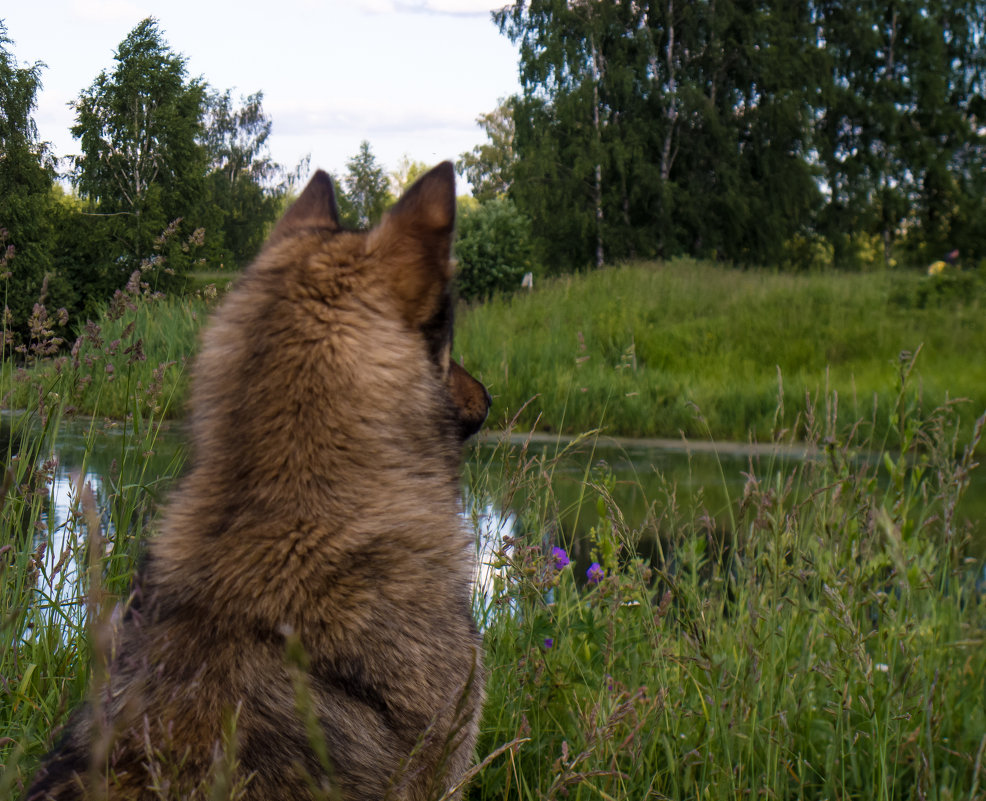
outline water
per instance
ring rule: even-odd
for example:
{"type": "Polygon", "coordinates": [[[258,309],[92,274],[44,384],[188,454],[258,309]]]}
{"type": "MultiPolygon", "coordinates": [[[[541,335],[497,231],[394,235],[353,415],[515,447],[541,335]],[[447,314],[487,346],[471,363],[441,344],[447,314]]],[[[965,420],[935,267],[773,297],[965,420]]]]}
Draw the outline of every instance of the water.
{"type": "MultiPolygon", "coordinates": [[[[590,528],[600,522],[600,493],[586,489],[586,480],[607,488],[630,530],[650,531],[655,545],[663,513],[673,502],[691,520],[696,513],[707,516],[711,528],[729,534],[733,514],[751,472],[762,481],[780,480],[806,455],[798,448],[775,450],[730,445],[599,439],[570,444],[548,437],[515,437],[507,444],[486,433],[472,448],[465,468],[468,505],[466,516],[476,529],[481,564],[477,576],[477,589],[487,596],[494,572],[491,561],[503,537],[512,534],[519,523],[516,514],[530,499],[523,495],[529,485],[511,488],[511,465],[535,457],[550,470],[551,501],[561,529],[548,535],[570,547],[574,558],[583,569],[588,559],[587,541],[590,528]]],[[[64,558],[81,528],[72,516],[78,514],[80,487],[87,487],[102,511],[114,503],[114,488],[136,482],[156,503],[164,498],[183,461],[184,447],[179,426],[162,432],[147,450],[138,450],[120,424],[92,424],[72,421],[63,422],[53,446],[57,462],[51,487],[49,523],[52,546],[44,556],[48,576],[62,559],[57,582],[46,588],[53,605],[77,592],[78,567],[64,558]]],[[[959,511],[961,520],[969,520],[976,535],[975,556],[986,554],[986,472],[976,469],[959,511]]],[[[104,534],[111,539],[115,534],[109,514],[101,519],[104,534]]],[[[648,542],[640,544],[646,554],[648,542]]]]}
{"type": "Polygon", "coordinates": [[[116,528],[130,532],[135,516],[145,514],[162,496],[181,463],[183,447],[177,433],[159,437],[136,438],[122,424],[112,421],[98,422],[65,421],[41,444],[37,435],[20,436],[28,420],[4,412],[1,424],[5,437],[11,437],[11,448],[20,463],[14,487],[4,500],[4,528],[10,538],[16,541],[20,533],[35,525],[32,561],[26,568],[38,571],[33,585],[39,596],[36,608],[45,621],[64,616],[69,625],[82,625],[86,604],[80,575],[87,567],[78,561],[89,538],[89,529],[97,530],[103,541],[104,554],[114,558],[127,549],[116,550],[116,528]],[[120,501],[124,490],[136,484],[142,488],[141,503],[130,508],[120,501]],[[41,448],[33,457],[22,448],[41,448]],[[52,471],[47,485],[41,477],[45,471],[52,471]],[[29,490],[31,486],[40,486],[40,497],[29,490]],[[26,458],[33,468],[24,465],[26,458]]]}

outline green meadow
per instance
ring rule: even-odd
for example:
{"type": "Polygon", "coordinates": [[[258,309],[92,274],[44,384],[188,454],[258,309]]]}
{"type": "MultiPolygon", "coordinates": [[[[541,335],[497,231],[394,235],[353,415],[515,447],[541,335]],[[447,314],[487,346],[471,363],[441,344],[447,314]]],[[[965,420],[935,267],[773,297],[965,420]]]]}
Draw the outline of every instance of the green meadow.
{"type": "MultiPolygon", "coordinates": [[[[486,536],[487,574],[473,601],[486,642],[487,698],[469,799],[973,799],[986,797],[986,592],[981,535],[957,510],[975,471],[986,411],[983,286],[976,274],[781,274],[680,261],[630,265],[540,283],[533,291],[458,310],[456,352],[494,394],[495,445],[477,449],[466,468],[467,519],[486,536]],[[642,514],[625,515],[611,466],[592,457],[561,491],[555,477],[573,448],[590,448],[597,429],[612,434],[762,442],[738,489],[723,479],[712,510],[706,494],[681,492],[671,475],[647,482],[642,514]],[[525,438],[529,431],[575,434],[544,448],[525,438]],[[775,455],[797,444],[808,456],[794,463],[775,455]],[[572,515],[589,534],[575,542],[572,515]]],[[[207,291],[194,298],[161,300],[135,292],[87,327],[73,351],[47,357],[42,332],[33,352],[7,360],[0,378],[5,414],[5,470],[0,502],[0,798],[17,798],[72,707],[84,700],[141,548],[181,458],[152,462],[162,432],[180,420],[195,337],[216,299],[207,291]],[[101,487],[77,492],[63,521],[55,517],[51,492],[62,419],[87,422],[84,460],[106,464],[101,487]]]]}
{"type": "Polygon", "coordinates": [[[838,404],[828,412],[840,428],[858,422],[870,427],[880,440],[895,444],[891,420],[901,373],[919,353],[909,391],[921,397],[926,408],[963,398],[959,416],[968,426],[986,407],[986,304],[986,280],[972,272],[933,277],[910,272],[796,274],[722,268],[703,261],[679,260],[668,263],[633,264],[550,280],[531,292],[504,296],[459,315],[455,352],[490,386],[499,426],[523,409],[517,421],[521,427],[575,434],[601,427],[611,435],[769,441],[782,429],[806,437],[806,395],[820,414],[825,403],[838,404]]]}

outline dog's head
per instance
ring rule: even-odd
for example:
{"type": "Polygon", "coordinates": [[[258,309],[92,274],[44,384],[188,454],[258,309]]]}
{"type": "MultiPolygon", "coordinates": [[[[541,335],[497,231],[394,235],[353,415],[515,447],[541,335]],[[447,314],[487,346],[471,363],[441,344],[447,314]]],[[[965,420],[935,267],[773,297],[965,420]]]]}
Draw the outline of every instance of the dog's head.
{"type": "MultiPolygon", "coordinates": [[[[385,287],[401,319],[412,332],[422,337],[432,363],[447,390],[456,424],[463,441],[480,429],[489,411],[490,398],[486,388],[451,357],[454,301],[451,285],[454,269],[451,253],[456,208],[454,169],[450,162],[444,162],[426,173],[410,187],[373,230],[363,234],[365,261],[375,273],[376,282],[385,287]]],[[[319,229],[331,235],[342,232],[332,182],[325,172],[319,170],[273,231],[269,241],[273,243],[304,230],[319,229]]]]}

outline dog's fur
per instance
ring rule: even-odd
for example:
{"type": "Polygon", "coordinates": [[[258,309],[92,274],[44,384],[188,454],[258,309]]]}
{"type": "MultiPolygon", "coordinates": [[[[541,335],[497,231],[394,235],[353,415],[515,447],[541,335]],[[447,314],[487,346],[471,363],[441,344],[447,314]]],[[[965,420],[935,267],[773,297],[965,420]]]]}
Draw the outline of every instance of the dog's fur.
{"type": "Polygon", "coordinates": [[[165,510],[111,661],[107,690],[75,715],[27,794],[29,799],[130,799],[210,797],[216,781],[247,799],[309,799],[315,786],[340,799],[427,799],[456,786],[471,761],[482,694],[481,641],[471,618],[472,543],[461,526],[458,478],[462,441],[481,426],[490,404],[485,388],[451,359],[450,251],[455,209],[453,167],[445,162],[422,177],[370,233],[340,229],[331,180],[319,171],[273,231],[261,255],[243,274],[207,329],[191,389],[193,463],[165,510]],[[109,731],[113,737],[101,761],[93,744],[109,731]]]}

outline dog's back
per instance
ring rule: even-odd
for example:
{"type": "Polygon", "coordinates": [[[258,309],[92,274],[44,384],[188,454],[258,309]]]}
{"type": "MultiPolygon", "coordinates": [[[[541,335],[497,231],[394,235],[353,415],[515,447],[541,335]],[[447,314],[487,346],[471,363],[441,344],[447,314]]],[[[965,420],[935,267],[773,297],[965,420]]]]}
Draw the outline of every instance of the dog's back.
{"type": "Polygon", "coordinates": [[[168,505],[124,626],[104,701],[78,713],[29,792],[29,798],[159,798],[149,787],[165,785],[164,797],[211,796],[218,782],[233,797],[268,799],[313,797],[313,787],[328,791],[330,798],[433,798],[458,783],[471,758],[481,697],[480,641],[470,613],[471,542],[460,526],[458,472],[462,440],[481,426],[490,402],[484,388],[451,360],[450,250],[455,203],[452,166],[445,163],[424,176],[371,233],[340,231],[330,180],[319,172],[275,229],[261,256],[244,274],[207,331],[195,373],[192,396],[193,465],[168,505]],[[103,749],[93,747],[106,734],[113,740],[103,749]]]}

